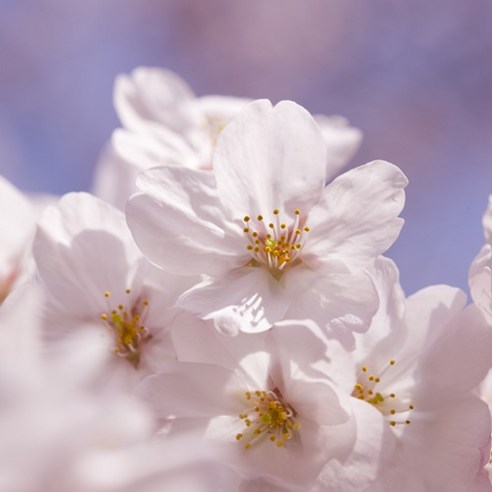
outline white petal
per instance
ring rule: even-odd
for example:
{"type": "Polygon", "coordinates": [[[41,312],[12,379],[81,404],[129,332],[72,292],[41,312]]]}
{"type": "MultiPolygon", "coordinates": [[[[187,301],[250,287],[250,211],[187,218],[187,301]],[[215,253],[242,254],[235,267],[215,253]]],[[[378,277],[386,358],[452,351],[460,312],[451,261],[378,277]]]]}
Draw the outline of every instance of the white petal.
{"type": "Polygon", "coordinates": [[[383,161],[374,161],[346,172],[337,178],[325,188],[319,204],[311,211],[308,221],[311,231],[303,253],[315,255],[320,258],[334,257],[353,262],[365,263],[383,253],[396,240],[404,221],[397,216],[403,208],[405,195],[403,189],[407,183],[407,179],[397,166],[383,161]]]}
{"type": "Polygon", "coordinates": [[[492,333],[489,326],[485,322],[478,308],[472,305],[467,308],[443,327],[438,338],[429,341],[418,365],[416,376],[418,376],[415,400],[416,405],[426,408],[440,404],[450,403],[479,385],[489,370],[492,353],[492,333]]]}
{"type": "Polygon", "coordinates": [[[236,231],[222,218],[212,175],[206,172],[174,167],[163,167],[149,170],[139,177],[138,186],[143,192],[132,197],[127,206],[127,220],[137,243],[146,256],[153,262],[171,272],[185,275],[206,273],[212,275],[218,275],[246,262],[249,256],[245,247],[242,229],[238,226],[236,231]]]}
{"type": "Polygon", "coordinates": [[[183,105],[194,97],[192,90],[181,78],[172,72],[156,68],[140,67],[133,71],[131,75],[120,75],[115,81],[114,100],[115,107],[121,121],[126,128],[139,130],[140,124],[151,121],[158,122],[166,126],[173,128],[177,131],[181,130],[180,123],[189,116],[181,110],[183,105]]]}
{"type": "Polygon", "coordinates": [[[354,343],[352,331],[362,332],[368,329],[372,318],[377,311],[379,302],[372,278],[362,269],[346,273],[323,274],[323,272],[303,272],[298,268],[297,277],[297,284],[305,286],[304,291],[293,299],[284,319],[300,320],[310,318],[327,330],[328,335],[337,339],[348,348],[353,348],[354,343]]]}
{"type": "Polygon", "coordinates": [[[222,201],[230,211],[232,218],[241,220],[245,215],[256,215],[261,214],[268,220],[274,209],[281,209],[292,216],[295,209],[308,210],[318,201],[325,179],[326,146],[319,128],[309,113],[301,107],[292,102],[284,101],[272,108],[270,102],[262,100],[250,103],[220,134],[213,160],[217,181],[217,187],[222,201]]]}
{"type": "Polygon", "coordinates": [[[239,331],[250,333],[259,333],[269,329],[273,324],[281,319],[287,310],[289,301],[279,283],[267,272],[263,268],[247,267],[231,271],[227,275],[200,284],[183,295],[177,305],[194,313],[204,319],[213,319],[218,329],[223,332],[234,335],[239,331]]]}
{"type": "Polygon", "coordinates": [[[217,365],[186,362],[168,362],[162,365],[160,375],[150,376],[142,382],[139,388],[139,394],[147,400],[155,413],[159,416],[165,418],[187,418],[195,419],[227,415],[235,415],[244,410],[241,391],[247,390],[246,384],[231,371],[217,365]]]}
{"type": "Polygon", "coordinates": [[[373,319],[369,330],[362,334],[355,334],[357,348],[353,355],[360,364],[364,362],[370,366],[372,371],[377,373],[387,366],[389,359],[396,354],[404,342],[407,335],[407,330],[404,322],[405,306],[405,296],[399,282],[399,272],[395,263],[390,259],[380,256],[369,271],[375,282],[380,301],[379,309],[373,319]],[[370,362],[366,359],[370,353],[370,362]]]}
{"type": "Polygon", "coordinates": [[[356,422],[356,437],[353,447],[344,454],[329,462],[322,471],[319,477],[318,484],[311,492],[323,492],[327,490],[337,492],[357,492],[366,490],[372,482],[377,479],[386,461],[388,461],[394,446],[394,438],[387,423],[376,409],[369,404],[356,399],[351,399],[354,410],[353,414],[356,422]]]}

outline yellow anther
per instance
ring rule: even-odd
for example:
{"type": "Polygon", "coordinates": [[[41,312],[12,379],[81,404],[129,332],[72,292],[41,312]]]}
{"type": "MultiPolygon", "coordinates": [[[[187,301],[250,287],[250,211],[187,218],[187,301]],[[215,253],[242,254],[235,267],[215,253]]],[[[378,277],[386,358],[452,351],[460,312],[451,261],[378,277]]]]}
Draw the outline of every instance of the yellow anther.
{"type": "Polygon", "coordinates": [[[274,224],[273,223],[269,223],[268,226],[269,228],[274,229],[274,224]]]}
{"type": "Polygon", "coordinates": [[[296,209],[295,211],[294,209],[294,214],[296,215],[300,215],[301,213],[302,212],[298,209],[296,209]]]}
{"type": "Polygon", "coordinates": [[[390,365],[393,365],[397,362],[393,359],[392,359],[389,361],[390,365]]]}
{"type": "Polygon", "coordinates": [[[250,251],[254,249],[252,245],[247,245],[247,248],[246,249],[250,251]]]}
{"type": "Polygon", "coordinates": [[[277,209],[276,208],[273,212],[274,215],[278,215],[279,214],[279,210],[277,209]]]}
{"type": "Polygon", "coordinates": [[[127,288],[125,291],[126,294],[130,294],[131,293],[131,289],[127,288]]]}
{"type": "Polygon", "coordinates": [[[243,221],[245,222],[249,222],[251,220],[249,216],[244,216],[243,221]]]}
{"type": "Polygon", "coordinates": [[[105,321],[108,319],[108,315],[106,313],[102,313],[104,314],[101,314],[101,319],[105,321]]]}
{"type": "MultiPolygon", "coordinates": [[[[286,227],[287,227],[285,223],[283,223],[280,225],[281,229],[286,229],[286,227]]],[[[285,239],[285,236],[282,236],[283,239],[285,239]]]]}
{"type": "Polygon", "coordinates": [[[243,438],[243,434],[242,433],[238,433],[237,435],[236,433],[236,440],[239,440],[243,438]]]}
{"type": "Polygon", "coordinates": [[[110,293],[109,291],[105,291],[104,294],[105,297],[108,298],[109,298],[111,294],[110,293]]]}
{"type": "Polygon", "coordinates": [[[262,221],[263,220],[263,216],[262,215],[258,215],[257,218],[258,221],[262,221]]]}
{"type": "Polygon", "coordinates": [[[367,365],[366,367],[365,365],[361,367],[362,372],[367,372],[368,368],[367,370],[367,365]]]}
{"type": "Polygon", "coordinates": [[[414,409],[414,405],[410,404],[408,408],[410,409],[408,410],[413,410],[414,409]]]}
{"type": "Polygon", "coordinates": [[[243,231],[245,233],[249,233],[250,231],[250,229],[248,228],[244,228],[243,231]]]}
{"type": "Polygon", "coordinates": [[[309,226],[305,226],[307,227],[304,227],[304,231],[306,232],[310,232],[311,228],[309,226]]]}

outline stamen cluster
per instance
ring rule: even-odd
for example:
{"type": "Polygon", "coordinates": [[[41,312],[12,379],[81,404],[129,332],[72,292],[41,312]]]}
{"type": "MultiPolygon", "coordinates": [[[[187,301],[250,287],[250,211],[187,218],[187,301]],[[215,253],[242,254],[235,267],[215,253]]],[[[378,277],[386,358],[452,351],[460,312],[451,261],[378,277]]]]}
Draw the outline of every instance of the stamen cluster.
{"type": "Polygon", "coordinates": [[[245,423],[245,428],[243,432],[236,435],[236,440],[245,443],[243,448],[248,449],[255,444],[267,438],[279,448],[284,447],[287,441],[293,437],[293,432],[300,429],[300,425],[295,419],[296,413],[288,404],[284,402],[276,391],[263,391],[257,390],[253,392],[249,391],[245,392],[245,399],[252,406],[238,416],[245,423]]]}
{"type": "MultiPolygon", "coordinates": [[[[111,309],[101,314],[101,318],[115,335],[116,341],[114,352],[118,355],[127,359],[135,368],[139,366],[141,345],[151,337],[149,330],[143,323],[143,321],[149,302],[138,297],[128,310],[124,304],[119,304],[116,309],[111,309]]],[[[110,292],[106,291],[103,296],[108,300],[111,296],[110,292]]],[[[132,290],[126,289],[125,294],[130,295],[132,290]]]]}
{"type": "Polygon", "coordinates": [[[373,405],[384,415],[389,419],[388,421],[391,426],[395,426],[398,424],[409,424],[412,422],[407,418],[409,411],[414,410],[414,405],[410,403],[404,403],[398,398],[396,393],[392,392],[386,392],[381,389],[381,378],[388,369],[395,365],[396,361],[392,358],[388,364],[378,376],[370,373],[367,365],[362,365],[358,377],[358,381],[355,386],[352,395],[373,405]],[[397,415],[401,417],[398,421],[393,418],[397,415]]]}
{"type": "Polygon", "coordinates": [[[255,220],[249,216],[245,216],[243,219],[245,226],[243,230],[248,240],[247,249],[251,254],[253,261],[265,266],[269,268],[272,272],[279,273],[289,264],[293,264],[296,260],[299,261],[299,254],[303,247],[306,241],[305,234],[309,232],[310,228],[304,224],[305,220],[301,216],[301,212],[298,208],[294,212],[294,223],[290,226],[279,220],[280,209],[275,209],[273,212],[274,221],[266,224],[262,215],[258,215],[255,220]]]}

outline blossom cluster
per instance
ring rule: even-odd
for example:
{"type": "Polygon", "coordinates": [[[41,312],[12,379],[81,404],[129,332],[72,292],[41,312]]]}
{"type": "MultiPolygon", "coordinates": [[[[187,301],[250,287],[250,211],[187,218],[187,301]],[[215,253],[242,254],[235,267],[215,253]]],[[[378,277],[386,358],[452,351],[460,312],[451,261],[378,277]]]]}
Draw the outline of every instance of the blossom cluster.
{"type": "Polygon", "coordinates": [[[0,490],[7,492],[151,492],[158,491],[431,492],[492,491],[490,456],[492,385],[492,198],[483,220],[485,239],[483,248],[470,263],[471,303],[463,291],[447,285],[432,285],[406,297],[400,285],[397,265],[384,255],[400,234],[407,179],[396,165],[378,160],[343,171],[361,142],[361,132],[339,116],[312,115],[296,103],[214,96],[197,97],[179,76],[161,69],[140,68],[118,78],[115,85],[115,106],[122,125],[107,144],[96,173],[92,193],[80,192],[45,198],[27,196],[4,179],[0,180],[2,239],[0,247],[0,490]]]}

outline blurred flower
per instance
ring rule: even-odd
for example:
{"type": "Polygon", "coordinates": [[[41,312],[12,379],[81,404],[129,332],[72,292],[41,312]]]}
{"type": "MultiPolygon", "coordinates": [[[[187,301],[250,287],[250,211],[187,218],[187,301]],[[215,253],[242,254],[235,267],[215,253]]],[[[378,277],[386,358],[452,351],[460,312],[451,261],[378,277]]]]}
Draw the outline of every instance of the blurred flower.
{"type": "MultiPolygon", "coordinates": [[[[249,99],[220,96],[210,96],[196,97],[191,88],[179,76],[168,70],[140,66],[129,75],[120,75],[115,82],[114,99],[116,110],[124,128],[114,131],[110,144],[106,147],[96,173],[94,188],[95,194],[123,209],[129,196],[136,190],[135,182],[139,172],[159,165],[174,165],[206,170],[212,169],[212,158],[218,136],[228,123],[248,103],[249,99]]],[[[328,147],[326,160],[327,176],[332,177],[344,166],[356,151],[361,141],[361,132],[348,124],[344,117],[318,115],[317,119],[328,147]]]]}
{"type": "Polygon", "coordinates": [[[114,353],[111,364],[112,370],[122,373],[122,377],[130,381],[156,371],[162,362],[174,356],[172,346],[168,338],[167,330],[176,312],[172,309],[176,299],[189,285],[189,279],[174,276],[154,267],[142,255],[134,243],[126,224],[122,212],[97,198],[85,193],[74,193],[63,196],[58,207],[50,207],[41,218],[34,243],[34,254],[41,278],[49,294],[49,308],[46,315],[47,332],[52,337],[60,337],[85,325],[99,326],[99,342],[111,347],[114,353]]]}

